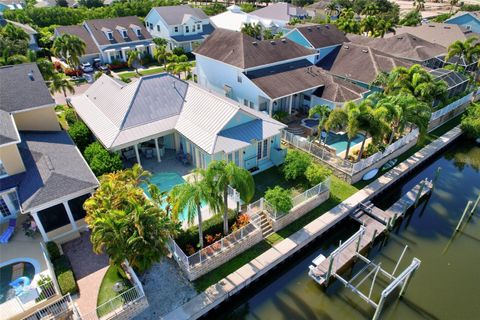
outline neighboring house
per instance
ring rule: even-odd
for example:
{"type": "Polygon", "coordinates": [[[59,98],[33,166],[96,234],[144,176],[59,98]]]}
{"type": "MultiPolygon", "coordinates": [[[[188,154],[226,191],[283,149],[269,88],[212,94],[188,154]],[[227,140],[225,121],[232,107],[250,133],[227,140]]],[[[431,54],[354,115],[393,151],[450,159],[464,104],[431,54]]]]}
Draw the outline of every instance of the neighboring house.
{"type": "Polygon", "coordinates": [[[315,63],[322,59],[337,47],[349,41],[344,32],[339,30],[335,25],[327,24],[322,25],[314,24],[309,25],[304,25],[292,27],[293,29],[285,34],[285,37],[299,44],[311,49],[315,49],[318,53],[318,54],[314,62],[315,63]]]}
{"type": "Polygon", "coordinates": [[[190,52],[196,48],[212,33],[214,29],[207,15],[199,8],[193,8],[188,5],[180,5],[178,6],[165,6],[152,8],[145,18],[145,23],[151,35],[155,38],[161,38],[166,39],[168,43],[167,47],[170,51],[177,47],[182,48],[187,52],[190,52]]]}
{"type": "Polygon", "coordinates": [[[22,24],[18,22],[4,19],[2,14],[0,14],[0,27],[4,26],[8,23],[10,23],[26,32],[29,36],[29,48],[32,50],[40,50],[40,49],[37,42],[37,36],[38,32],[27,24],[22,24]]]}
{"type": "Polygon", "coordinates": [[[19,65],[0,67],[0,117],[2,125],[0,127],[0,221],[15,218],[20,214],[30,214],[35,221],[44,241],[55,240],[61,242],[79,234],[79,229],[85,228],[85,213],[81,206],[98,185],[98,181],[86,163],[81,154],[66,132],[61,130],[54,108],[55,103],[36,64],[29,63],[19,65]]]}
{"type": "Polygon", "coordinates": [[[276,2],[278,3],[273,3],[263,8],[254,11],[250,13],[250,15],[265,19],[271,20],[275,24],[280,27],[285,27],[289,23],[292,18],[297,18],[302,19],[307,18],[308,14],[306,10],[300,7],[297,7],[289,3],[283,2],[276,2]]]}
{"type": "Polygon", "coordinates": [[[444,21],[444,23],[449,24],[453,24],[458,25],[466,29],[480,34],[480,11],[475,11],[477,12],[457,12],[455,15],[448,19],[444,21]]]}
{"type": "MultiPolygon", "coordinates": [[[[37,8],[53,7],[58,5],[56,0],[37,0],[34,6],[37,8]]],[[[77,8],[78,6],[78,1],[76,0],[67,0],[68,7],[77,8]]]]}
{"type": "Polygon", "coordinates": [[[265,114],[243,106],[234,101],[211,92],[193,83],[183,81],[169,74],[162,74],[142,77],[138,81],[127,84],[104,75],[95,82],[84,94],[70,98],[69,103],[104,146],[111,151],[121,151],[125,158],[134,158],[140,164],[143,156],[148,157],[143,151],[144,144],[153,146],[155,156],[159,163],[166,148],[186,155],[196,168],[206,168],[212,160],[228,160],[255,173],[284,162],[285,150],[280,149],[281,132],[286,126],[265,114]]]}
{"type": "Polygon", "coordinates": [[[128,58],[128,51],[134,50],[138,51],[143,55],[153,56],[153,49],[154,45],[151,35],[145,28],[139,18],[134,16],[123,17],[108,19],[85,20],[81,25],[60,26],[55,29],[54,34],[57,37],[63,34],[72,34],[77,36],[85,42],[86,46],[86,52],[81,58],[81,62],[93,62],[93,59],[99,59],[104,63],[126,62],[128,58]]]}
{"type": "Polygon", "coordinates": [[[0,12],[2,12],[6,10],[12,10],[23,9],[25,6],[25,1],[21,0],[0,0],[0,12]]]}
{"type": "Polygon", "coordinates": [[[275,32],[279,28],[269,19],[265,19],[243,12],[239,6],[233,5],[228,7],[226,11],[214,16],[210,17],[211,22],[213,23],[215,27],[229,30],[234,31],[241,31],[242,27],[246,24],[259,24],[265,29],[270,29],[275,32]]]}
{"type": "Polygon", "coordinates": [[[314,66],[313,62],[318,60],[318,50],[306,47],[286,38],[275,40],[258,41],[249,36],[239,32],[217,29],[203,44],[195,53],[196,57],[196,71],[199,83],[203,86],[227,96],[253,109],[267,112],[271,115],[278,111],[285,111],[289,113],[296,111],[305,111],[315,104],[324,103],[332,107],[340,105],[349,100],[359,100],[368,91],[353,84],[333,77],[324,71],[314,66]]]}

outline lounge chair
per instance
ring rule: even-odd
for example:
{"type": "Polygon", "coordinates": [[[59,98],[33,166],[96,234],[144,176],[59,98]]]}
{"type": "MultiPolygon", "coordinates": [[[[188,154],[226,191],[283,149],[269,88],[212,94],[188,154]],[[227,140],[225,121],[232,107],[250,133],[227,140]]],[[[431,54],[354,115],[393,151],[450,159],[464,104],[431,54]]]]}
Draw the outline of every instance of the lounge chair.
{"type": "Polygon", "coordinates": [[[133,150],[128,150],[123,152],[123,155],[127,161],[128,160],[135,159],[136,157],[135,151],[133,150]]]}
{"type": "Polygon", "coordinates": [[[192,157],[191,155],[187,153],[186,155],[185,153],[185,157],[182,160],[183,165],[188,165],[192,163],[192,157]]]}
{"type": "Polygon", "coordinates": [[[14,232],[16,225],[16,219],[10,219],[8,227],[0,237],[0,243],[4,244],[8,243],[14,232]]]}

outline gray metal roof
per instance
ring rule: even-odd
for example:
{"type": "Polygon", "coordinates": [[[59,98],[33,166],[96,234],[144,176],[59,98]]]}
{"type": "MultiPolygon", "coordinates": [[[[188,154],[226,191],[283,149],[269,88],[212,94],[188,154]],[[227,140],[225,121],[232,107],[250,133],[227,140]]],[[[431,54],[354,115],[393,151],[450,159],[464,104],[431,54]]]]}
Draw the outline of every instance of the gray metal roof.
{"type": "Polygon", "coordinates": [[[171,38],[178,42],[190,41],[201,40],[212,33],[215,29],[212,24],[209,23],[202,26],[202,32],[192,35],[185,35],[171,36],[171,38]]]}
{"type": "Polygon", "coordinates": [[[308,15],[305,9],[297,7],[285,2],[277,2],[279,3],[274,3],[266,6],[266,7],[256,10],[249,14],[263,18],[275,20],[280,20],[289,21],[291,17],[304,17],[308,15]]]}
{"type": "Polygon", "coordinates": [[[180,25],[183,23],[185,15],[189,15],[202,20],[204,19],[208,19],[208,16],[199,8],[193,8],[188,5],[179,5],[177,6],[169,6],[155,7],[153,8],[163,19],[168,25],[180,25]]]}
{"type": "Polygon", "coordinates": [[[10,143],[15,141],[19,142],[20,140],[17,129],[16,129],[12,115],[7,112],[0,110],[0,146],[4,144],[10,143]]]}
{"type": "Polygon", "coordinates": [[[0,110],[6,111],[11,113],[48,105],[54,105],[54,101],[38,68],[35,62],[1,67],[0,68],[0,110]]]}
{"type": "Polygon", "coordinates": [[[69,195],[98,186],[98,181],[88,166],[78,150],[68,135],[65,131],[60,131],[56,132],[21,132],[22,141],[19,145],[19,149],[26,169],[26,171],[10,178],[16,181],[16,185],[20,203],[23,211],[26,212],[34,208],[56,200],[69,195]]]}

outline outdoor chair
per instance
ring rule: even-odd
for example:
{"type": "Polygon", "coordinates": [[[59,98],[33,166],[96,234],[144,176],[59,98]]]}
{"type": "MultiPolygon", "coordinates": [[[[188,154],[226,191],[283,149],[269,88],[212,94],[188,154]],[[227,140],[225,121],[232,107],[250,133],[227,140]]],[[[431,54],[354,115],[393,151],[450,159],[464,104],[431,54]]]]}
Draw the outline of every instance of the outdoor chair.
{"type": "Polygon", "coordinates": [[[16,225],[16,219],[11,219],[10,218],[8,227],[0,237],[0,243],[4,244],[8,243],[14,232],[16,225]]]}
{"type": "Polygon", "coordinates": [[[123,152],[123,156],[124,156],[126,160],[128,160],[136,158],[136,155],[134,150],[128,150],[123,152]]]}
{"type": "Polygon", "coordinates": [[[192,157],[191,155],[187,153],[186,155],[185,153],[185,157],[182,160],[183,165],[188,165],[192,163],[192,157]]]}
{"type": "Polygon", "coordinates": [[[153,158],[153,149],[149,148],[147,149],[145,149],[144,152],[145,158],[149,159],[153,158]]]}

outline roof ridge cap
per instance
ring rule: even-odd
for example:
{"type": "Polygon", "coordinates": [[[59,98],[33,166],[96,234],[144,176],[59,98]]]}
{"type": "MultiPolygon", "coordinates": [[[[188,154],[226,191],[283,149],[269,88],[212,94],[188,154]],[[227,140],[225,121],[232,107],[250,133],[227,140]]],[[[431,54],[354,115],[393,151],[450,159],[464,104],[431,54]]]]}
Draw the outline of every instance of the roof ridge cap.
{"type": "Polygon", "coordinates": [[[140,79],[132,84],[137,84],[137,85],[128,106],[127,111],[124,116],[122,122],[119,127],[119,134],[124,127],[126,121],[132,109],[133,101],[135,101],[135,99],[139,90],[140,87],[143,80],[141,76],[140,79]]]}

